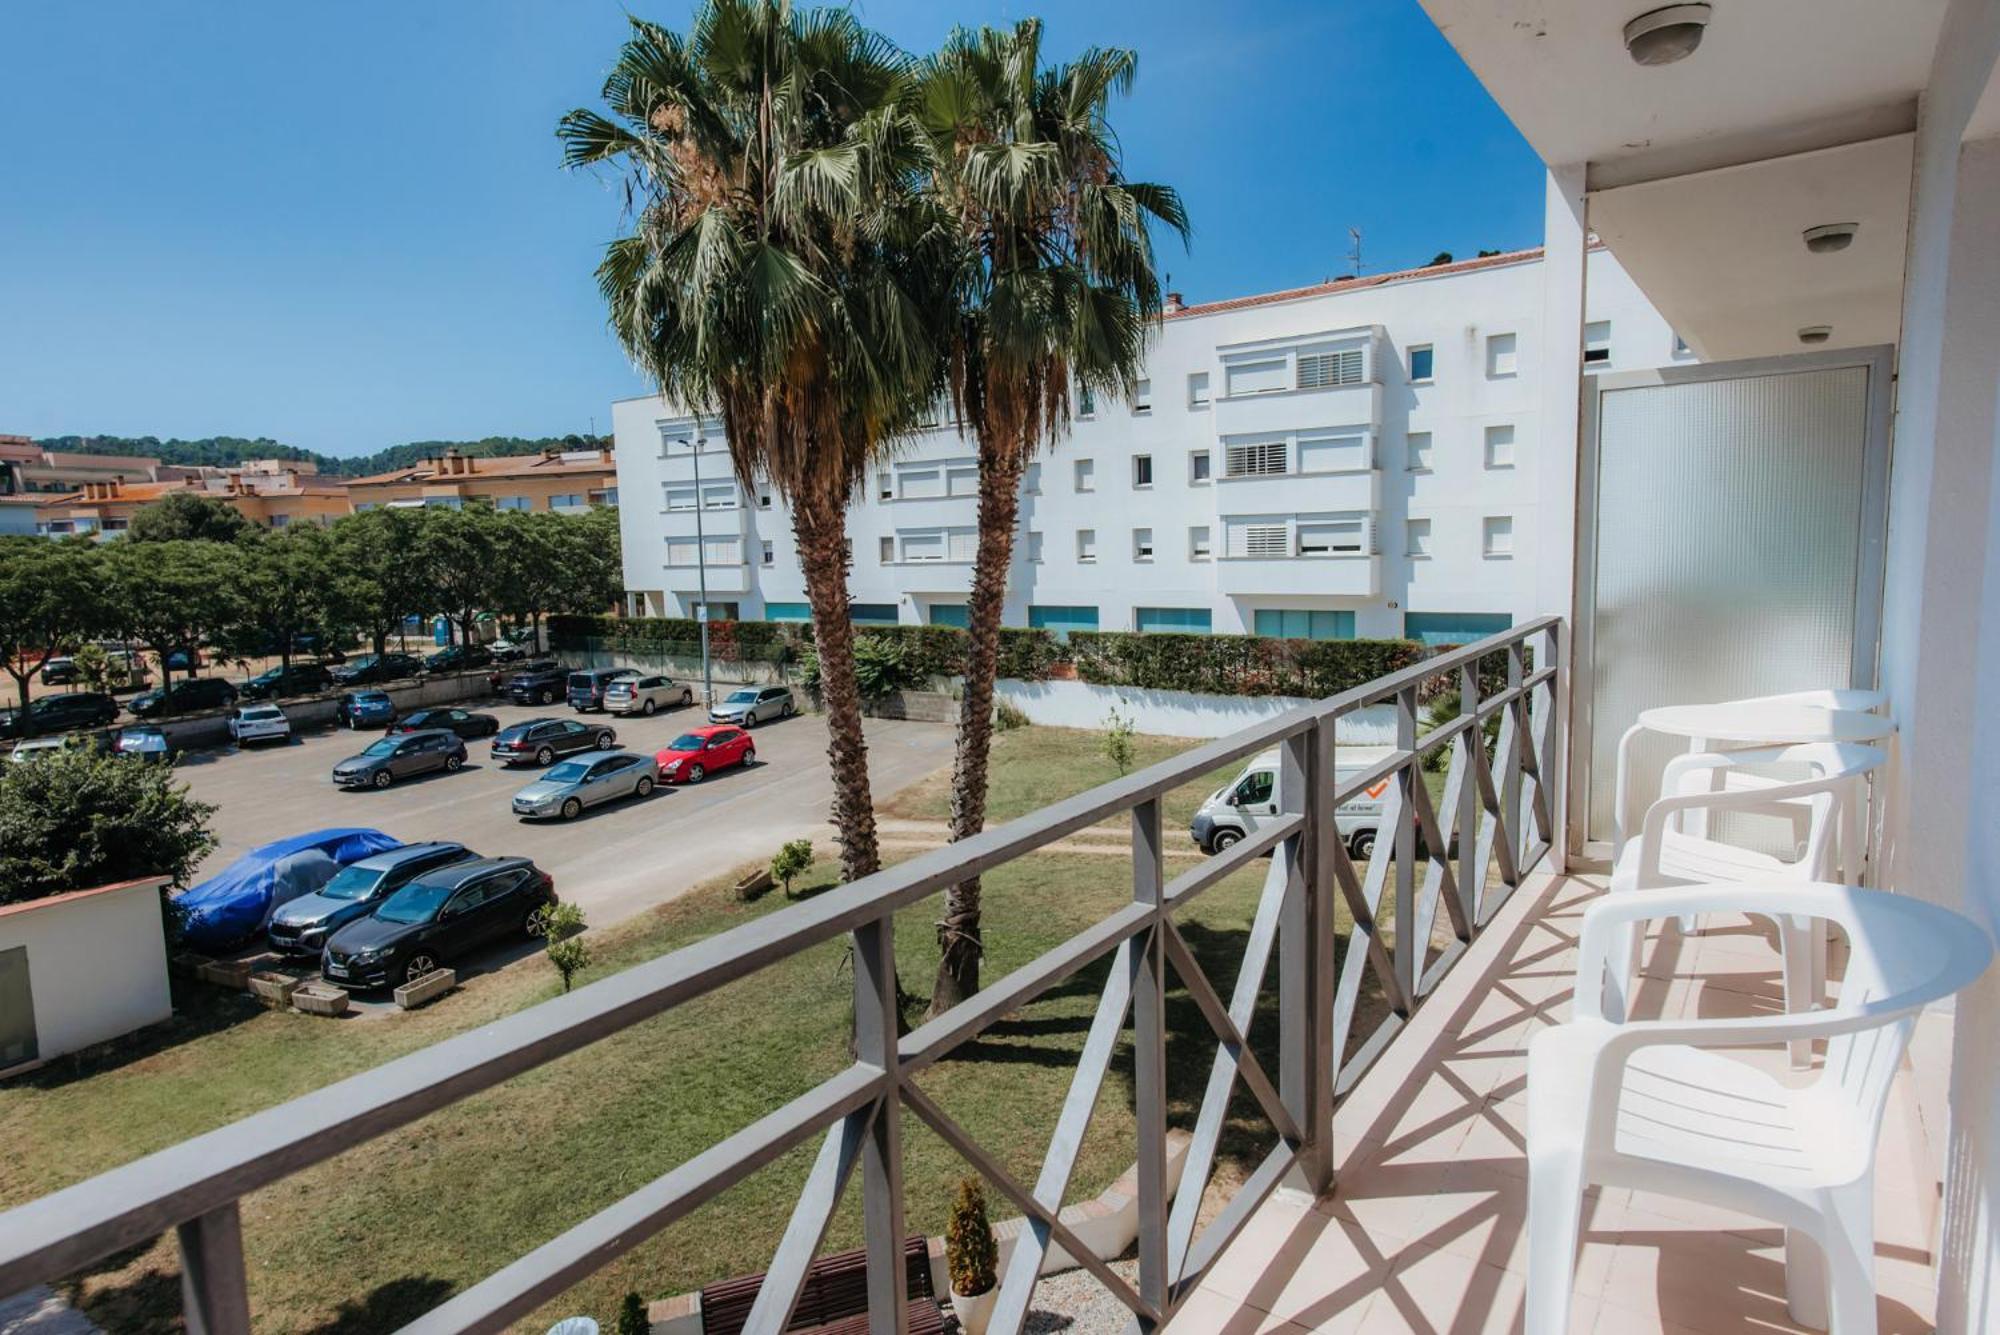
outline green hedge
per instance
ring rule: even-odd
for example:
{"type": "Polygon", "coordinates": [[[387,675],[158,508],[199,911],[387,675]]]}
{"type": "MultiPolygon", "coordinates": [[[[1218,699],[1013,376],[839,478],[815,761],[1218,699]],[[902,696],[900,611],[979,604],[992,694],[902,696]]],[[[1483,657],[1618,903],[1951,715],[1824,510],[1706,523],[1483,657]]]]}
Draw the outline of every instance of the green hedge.
{"type": "Polygon", "coordinates": [[[1321,698],[1411,666],[1426,656],[1422,644],[1406,640],[1313,640],[1221,635],[1146,634],[1075,631],[1070,636],[1068,652],[1078,677],[1087,683],[1240,695],[1321,698]]]}
{"type": "MultiPolygon", "coordinates": [[[[552,649],[575,651],[596,644],[641,654],[696,654],[700,644],[700,623],[687,618],[621,618],[609,616],[558,616],[548,621],[552,649]]],[[[709,623],[710,652],[719,661],[793,661],[813,647],[810,625],[802,622],[716,621],[709,623]]],[[[921,679],[962,674],[967,633],[954,627],[922,625],[859,627],[859,638],[897,643],[910,673],[921,679]]],[[[999,676],[1045,681],[1064,660],[1062,647],[1047,630],[1008,628],[1001,631],[999,676]]]]}

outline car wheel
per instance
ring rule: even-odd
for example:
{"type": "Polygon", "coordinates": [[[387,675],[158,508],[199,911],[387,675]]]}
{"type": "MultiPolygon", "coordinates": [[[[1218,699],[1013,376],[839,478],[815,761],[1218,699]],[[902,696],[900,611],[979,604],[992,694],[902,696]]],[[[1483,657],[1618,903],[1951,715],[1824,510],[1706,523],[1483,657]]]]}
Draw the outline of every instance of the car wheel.
{"type": "Polygon", "coordinates": [[[390,787],[393,782],[393,775],[389,770],[384,769],[377,772],[372,780],[373,786],[379,790],[384,790],[390,787]]]}
{"type": "Polygon", "coordinates": [[[578,817],[582,810],[582,802],[577,798],[573,797],[565,800],[560,809],[560,815],[565,820],[572,820],[578,817]]]}
{"type": "Polygon", "coordinates": [[[690,784],[700,784],[705,777],[705,769],[700,763],[690,765],[685,774],[685,781],[690,784]]]}
{"type": "Polygon", "coordinates": [[[750,767],[756,763],[756,753],[753,747],[745,750],[741,763],[743,767],[750,767]]]}
{"type": "Polygon", "coordinates": [[[522,925],[523,934],[531,940],[547,936],[550,913],[549,906],[545,904],[533,907],[525,914],[522,925]]]}
{"type": "Polygon", "coordinates": [[[596,749],[605,750],[613,749],[617,743],[613,732],[606,730],[598,734],[596,738],[596,749]]]}
{"type": "Polygon", "coordinates": [[[538,765],[545,767],[553,763],[554,757],[553,749],[545,745],[536,752],[535,760],[538,765]]]}
{"type": "Polygon", "coordinates": [[[644,776],[639,779],[634,791],[636,797],[643,799],[649,797],[654,790],[655,782],[650,776],[644,776]]]}
{"type": "Polygon", "coordinates": [[[420,952],[410,957],[405,966],[405,983],[413,983],[430,973],[436,971],[439,966],[436,957],[426,952],[420,952]]]}
{"type": "Polygon", "coordinates": [[[463,758],[456,755],[447,757],[444,768],[448,773],[457,773],[462,767],[464,762],[463,758]]]}
{"type": "Polygon", "coordinates": [[[655,713],[657,707],[655,701],[648,697],[643,703],[640,711],[643,716],[650,717],[655,713]]]}
{"type": "Polygon", "coordinates": [[[1366,860],[1370,858],[1376,841],[1376,833],[1372,830],[1364,830],[1355,834],[1350,843],[1350,854],[1353,859],[1366,860]]]}
{"type": "Polygon", "coordinates": [[[1243,832],[1225,828],[1214,833],[1211,837],[1210,844],[1211,852],[1220,854],[1241,841],[1243,832]]]}
{"type": "Polygon", "coordinates": [[[787,699],[782,705],[781,710],[781,718],[789,719],[796,713],[796,706],[791,700],[787,699]]]}
{"type": "Polygon", "coordinates": [[[741,725],[746,731],[754,729],[757,722],[757,714],[754,710],[746,710],[743,717],[741,725]]]}
{"type": "Polygon", "coordinates": [[[545,689],[536,694],[537,703],[541,705],[546,706],[552,703],[555,697],[552,691],[545,689]]]}
{"type": "Polygon", "coordinates": [[[684,691],[680,703],[683,708],[691,706],[693,697],[691,691],[684,691]]]}

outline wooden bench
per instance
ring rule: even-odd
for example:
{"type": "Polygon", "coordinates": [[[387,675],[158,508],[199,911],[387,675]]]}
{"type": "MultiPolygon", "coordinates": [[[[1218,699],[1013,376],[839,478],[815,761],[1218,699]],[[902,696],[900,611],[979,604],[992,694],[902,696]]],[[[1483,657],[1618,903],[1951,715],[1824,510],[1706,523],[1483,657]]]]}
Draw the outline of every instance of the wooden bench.
{"type": "MultiPolygon", "coordinates": [[[[823,1256],[810,1264],[796,1307],[785,1330],[820,1335],[865,1335],[868,1328],[866,1250],[856,1250],[823,1256]]],[[[765,1276],[760,1274],[708,1285],[699,1292],[702,1335],[741,1335],[765,1276]]],[[[935,1299],[926,1239],[919,1235],[906,1240],[907,1293],[911,1335],[926,1335],[943,1331],[943,1315],[935,1299]]]]}

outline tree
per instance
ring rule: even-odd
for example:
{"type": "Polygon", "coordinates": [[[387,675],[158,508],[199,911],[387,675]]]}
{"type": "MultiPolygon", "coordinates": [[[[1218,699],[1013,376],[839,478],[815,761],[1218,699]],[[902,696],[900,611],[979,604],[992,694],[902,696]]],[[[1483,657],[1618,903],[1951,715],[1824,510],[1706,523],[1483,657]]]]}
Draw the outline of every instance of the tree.
{"type": "Polygon", "coordinates": [[[417,511],[415,559],[426,574],[429,592],[423,610],[441,610],[457,629],[459,642],[470,642],[476,613],[493,604],[499,585],[496,572],[501,518],[489,504],[462,508],[439,508],[417,511]]]}
{"type": "Polygon", "coordinates": [[[29,682],[45,661],[100,628],[106,608],[102,552],[88,539],[52,541],[38,536],[0,537],[0,663],[14,680],[23,710],[29,705],[29,682]]]}
{"type": "Polygon", "coordinates": [[[193,491],[170,492],[159,500],[139,508],[131,518],[127,539],[133,542],[157,542],[195,540],[226,542],[236,540],[250,525],[235,508],[222,501],[193,491]]]}
{"type": "Polygon", "coordinates": [[[709,0],[696,11],[689,37],[637,19],[602,90],[611,116],[578,108],[558,125],[568,167],[620,167],[635,227],[609,245],[597,274],[615,335],[669,401],[720,415],[737,478],[748,487],[765,478],[789,503],[813,618],[835,789],[832,807],[845,879],[859,879],[879,867],[847,584],[846,510],[867,469],[935,391],[940,363],[922,287],[940,274],[937,231],[926,227],[909,194],[922,147],[900,102],[908,66],[889,44],[842,9],[794,10],[778,0],[709,0]]]}
{"type": "Polygon", "coordinates": [[[27,763],[0,768],[0,905],[149,876],[165,876],[178,887],[216,844],[209,824],[216,808],[191,798],[185,785],[174,783],[171,769],[98,754],[87,748],[64,748],[27,763]]]}
{"type": "Polygon", "coordinates": [[[769,870],[772,878],[780,883],[785,894],[789,900],[794,879],[809,869],[813,861],[813,848],[810,839],[798,839],[785,842],[771,860],[769,870]]]}
{"type": "Polygon", "coordinates": [[[330,593],[335,586],[333,537],[318,525],[304,525],[276,531],[249,529],[234,547],[237,559],[235,586],[240,617],[223,638],[234,657],[249,658],[277,651],[282,665],[288,668],[302,636],[326,633],[330,607],[330,593]]]}
{"type": "Polygon", "coordinates": [[[1134,727],[1132,719],[1114,707],[1105,718],[1105,731],[1102,745],[1106,757],[1111,760],[1121,778],[1129,773],[1134,757],[1134,727]]]}
{"type": "Polygon", "coordinates": [[[541,915],[546,944],[545,949],[550,962],[560,973],[565,994],[571,990],[574,975],[590,965],[591,951],[588,942],[582,938],[587,926],[582,908],[571,900],[556,904],[541,915]]]}
{"type": "Polygon", "coordinates": [[[373,652],[379,655],[386,650],[388,637],[402,626],[406,615],[428,611],[429,578],[417,551],[417,526],[422,512],[384,508],[344,516],[332,527],[334,574],[327,591],[329,620],[337,625],[352,627],[368,638],[373,652]]]}
{"type": "Polygon", "coordinates": [[[637,1291],[626,1293],[622,1301],[616,1324],[616,1335],[650,1335],[651,1322],[646,1303],[637,1291]]]}
{"type": "Polygon", "coordinates": [[[114,542],[106,550],[111,598],[125,633],[154,652],[160,663],[162,689],[170,684],[169,656],[178,650],[189,653],[189,677],[196,675],[200,645],[212,641],[225,644],[242,616],[238,550],[231,544],[201,540],[178,540],[147,543],[114,542]]]}
{"type": "MultiPolygon", "coordinates": [[[[929,197],[965,244],[947,361],[949,392],[976,442],[979,465],[978,535],[968,609],[968,642],[954,765],[950,834],[955,841],[978,834],[984,826],[1000,626],[1024,472],[1032,457],[1068,428],[1072,381],[1086,393],[1117,396],[1135,381],[1163,302],[1148,226],[1158,222],[1185,239],[1189,229],[1180,197],[1170,187],[1126,180],[1106,111],[1110,98],[1132,86],[1138,59],[1130,50],[1092,48],[1067,65],[1042,66],[1040,21],[1030,19],[1004,30],[957,31],[917,75],[913,101],[930,149],[929,197]]],[[[941,957],[930,1013],[938,1014],[977,991],[981,951],[981,887],[976,879],[950,888],[939,930],[941,957]]]]}

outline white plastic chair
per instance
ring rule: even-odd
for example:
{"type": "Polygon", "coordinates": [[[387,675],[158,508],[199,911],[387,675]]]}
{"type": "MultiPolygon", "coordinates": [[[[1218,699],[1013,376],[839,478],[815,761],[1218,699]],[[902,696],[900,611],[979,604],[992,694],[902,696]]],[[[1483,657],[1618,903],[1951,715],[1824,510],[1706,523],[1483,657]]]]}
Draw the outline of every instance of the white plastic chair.
{"type": "MultiPolygon", "coordinates": [[[[1638,838],[1627,841],[1614,865],[1609,887],[1614,895],[1713,882],[1833,882],[1852,867],[1844,851],[1858,836],[1858,815],[1867,776],[1885,763],[1886,755],[1875,748],[1851,743],[1810,743],[1759,750],[1684,754],[1670,761],[1662,778],[1665,795],[1648,807],[1638,838]],[[1715,837],[1710,816],[1730,812],[1791,816],[1802,828],[1794,861],[1715,837]],[[1776,765],[1805,770],[1808,778],[1783,781],[1755,771],[1776,765]]],[[[1823,925],[1779,920],[1786,1009],[1794,1013],[1818,1003],[1823,993],[1825,938],[1823,925]]],[[[1628,1014],[1643,935],[1631,927],[1614,958],[1608,989],[1614,1019],[1628,1014]]],[[[1800,1044],[1792,1056],[1802,1066],[1808,1054],[1800,1044]]]]}
{"type": "Polygon", "coordinates": [[[1986,932],[1958,914],[1911,898],[1845,886],[1731,884],[1598,899],[1585,912],[1572,1020],[1535,1035],[1528,1060],[1529,1258],[1525,1335],[1566,1335],[1584,1190],[1595,1183],[1701,1200],[1775,1222],[1786,1228],[1788,1305],[1795,1320],[1843,1335],[1874,1334],[1873,1160],[1888,1092],[1920,1010],[1976,981],[1993,953],[1986,932]],[[1853,944],[1837,1007],[1808,1014],[1732,1019],[1613,1022],[1598,1007],[1602,977],[1627,931],[1647,918],[1740,911],[1778,919],[1802,913],[1838,924],[1853,944]],[[1819,1079],[1801,1089],[1710,1049],[1766,1045],[1828,1039],[1827,1059],[1819,1079]]]}

